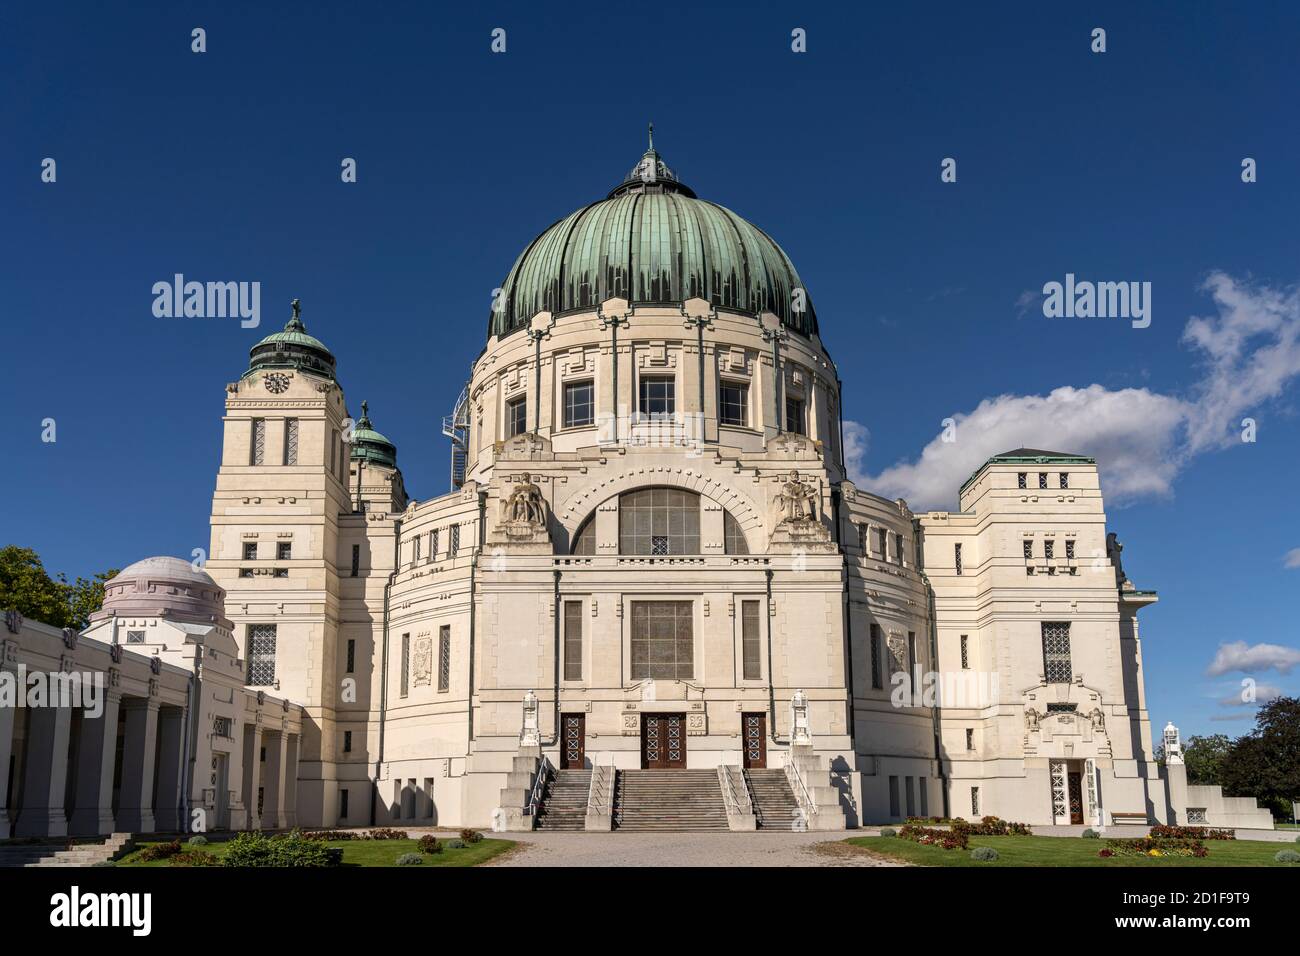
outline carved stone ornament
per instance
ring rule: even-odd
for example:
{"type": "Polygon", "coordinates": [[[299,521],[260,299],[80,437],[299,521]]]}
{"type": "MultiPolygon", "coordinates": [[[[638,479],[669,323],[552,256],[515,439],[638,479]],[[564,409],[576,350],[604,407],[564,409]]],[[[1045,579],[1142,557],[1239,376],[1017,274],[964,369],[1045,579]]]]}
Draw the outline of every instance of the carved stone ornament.
{"type": "Polygon", "coordinates": [[[539,709],[538,699],[534,691],[530,689],[523,699],[523,716],[520,737],[520,747],[540,746],[539,709]]]}
{"type": "Polygon", "coordinates": [[[62,629],[62,637],[65,647],[70,650],[75,650],[79,634],[76,629],[71,627],[66,627],[62,629]]]}
{"type": "Polygon", "coordinates": [[[1025,711],[1025,718],[1026,730],[1033,732],[1038,732],[1041,716],[1037,710],[1031,707],[1025,711]]]}
{"type": "Polygon", "coordinates": [[[791,700],[791,726],[790,739],[791,745],[803,745],[812,743],[809,715],[809,704],[808,699],[802,689],[797,689],[791,700]]]}
{"type": "Polygon", "coordinates": [[[431,684],[432,662],[432,637],[417,637],[412,664],[414,683],[418,686],[431,684]]]}
{"type": "Polygon", "coordinates": [[[521,482],[512,492],[506,504],[505,520],[510,523],[521,522],[541,526],[546,524],[546,506],[539,487],[533,483],[529,473],[524,473],[521,477],[521,482]]]}
{"type": "Polygon", "coordinates": [[[802,481],[798,470],[792,470],[787,481],[783,485],[776,498],[780,522],[791,521],[815,521],[817,516],[816,511],[817,493],[814,487],[809,483],[802,481]]]}
{"type": "Polygon", "coordinates": [[[155,676],[161,673],[162,662],[160,657],[155,656],[150,659],[150,667],[151,671],[155,676]]]}
{"type": "Polygon", "coordinates": [[[22,626],[24,619],[22,614],[13,608],[5,612],[5,621],[7,629],[11,633],[18,633],[22,626]]]}
{"type": "Polygon", "coordinates": [[[110,655],[112,662],[120,664],[123,656],[123,645],[115,643],[110,646],[110,655]]]}

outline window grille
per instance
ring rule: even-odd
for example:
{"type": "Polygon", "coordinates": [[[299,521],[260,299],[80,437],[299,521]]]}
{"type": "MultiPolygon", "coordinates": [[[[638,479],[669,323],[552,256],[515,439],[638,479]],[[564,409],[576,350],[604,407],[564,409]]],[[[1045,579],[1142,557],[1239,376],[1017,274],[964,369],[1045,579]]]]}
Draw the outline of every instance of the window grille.
{"type": "Polygon", "coordinates": [[[565,680],[578,681],[582,680],[583,650],[582,619],[583,603],[577,599],[564,602],[564,652],[565,680]]]}
{"type": "Polygon", "coordinates": [[[761,680],[761,642],[759,616],[760,612],[760,602],[756,600],[741,601],[743,680],[761,680]]]}
{"type": "Polygon", "coordinates": [[[1070,646],[1070,626],[1068,622],[1041,622],[1045,676],[1047,683],[1069,683],[1073,680],[1070,646]]]}
{"type": "Polygon", "coordinates": [[[248,684],[252,686],[271,686],[275,684],[276,676],[276,645],[277,639],[276,624],[254,624],[248,626],[248,684]]]}
{"type": "Polygon", "coordinates": [[[441,625],[439,632],[439,651],[438,692],[445,692],[449,691],[451,642],[449,625],[441,625]]]}
{"type": "Polygon", "coordinates": [[[252,447],[251,464],[257,466],[263,465],[265,461],[266,433],[266,423],[264,419],[252,419],[252,447]]]}
{"type": "Polygon", "coordinates": [[[298,460],[299,419],[295,418],[286,419],[284,458],[284,465],[298,465],[298,460]]]}
{"type": "Polygon", "coordinates": [[[564,410],[563,421],[566,428],[583,426],[592,424],[594,420],[594,384],[590,381],[567,383],[564,387],[564,410]]]}

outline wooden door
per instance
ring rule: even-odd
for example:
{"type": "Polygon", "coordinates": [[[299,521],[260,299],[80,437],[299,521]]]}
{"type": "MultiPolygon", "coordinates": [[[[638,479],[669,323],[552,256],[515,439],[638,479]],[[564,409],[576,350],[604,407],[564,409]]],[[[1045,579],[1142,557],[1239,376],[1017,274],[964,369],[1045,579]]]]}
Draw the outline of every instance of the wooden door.
{"type": "Polygon", "coordinates": [[[743,767],[747,769],[759,769],[766,768],[766,713],[743,713],[742,718],[742,745],[743,767]]]}
{"type": "Polygon", "coordinates": [[[585,765],[585,713],[562,714],[561,769],[583,769],[585,765]]]}
{"type": "Polygon", "coordinates": [[[1070,823],[1076,825],[1084,823],[1082,797],[1082,787],[1081,774],[1075,770],[1068,773],[1068,792],[1070,823]]]}
{"type": "Polygon", "coordinates": [[[684,716],[679,714],[643,714],[642,729],[642,769],[680,769],[686,767],[686,740],[684,716]]]}

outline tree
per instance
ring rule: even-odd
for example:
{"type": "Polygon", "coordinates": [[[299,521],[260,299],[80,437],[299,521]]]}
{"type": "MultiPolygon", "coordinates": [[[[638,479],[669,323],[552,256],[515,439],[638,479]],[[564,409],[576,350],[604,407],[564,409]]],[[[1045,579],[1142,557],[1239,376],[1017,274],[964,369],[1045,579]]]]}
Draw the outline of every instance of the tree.
{"type": "Polygon", "coordinates": [[[1190,736],[1184,749],[1184,759],[1189,785],[1221,785],[1222,763],[1232,746],[1232,740],[1224,733],[1206,736],[1190,736]]]}
{"type": "Polygon", "coordinates": [[[79,578],[70,585],[64,574],[50,577],[37,553],[31,549],[10,545],[0,548],[0,610],[15,609],[24,616],[58,628],[73,627],[79,630],[87,626],[91,614],[102,607],[105,582],[117,574],[117,568],[99,573],[91,579],[79,578]]]}
{"type": "Polygon", "coordinates": [[[1291,816],[1291,800],[1300,795],[1300,697],[1280,697],[1261,706],[1256,713],[1256,728],[1250,733],[1235,741],[1223,760],[1221,770],[1224,792],[1229,795],[1252,796],[1279,816],[1291,816]]]}

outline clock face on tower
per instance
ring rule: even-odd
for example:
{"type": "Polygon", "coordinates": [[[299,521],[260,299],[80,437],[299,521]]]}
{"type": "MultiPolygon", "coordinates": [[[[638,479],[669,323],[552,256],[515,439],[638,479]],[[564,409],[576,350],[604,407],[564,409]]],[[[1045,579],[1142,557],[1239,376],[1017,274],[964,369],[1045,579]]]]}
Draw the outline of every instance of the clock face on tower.
{"type": "Polygon", "coordinates": [[[287,390],[290,382],[289,376],[283,373],[269,373],[265,378],[265,386],[268,391],[274,394],[280,394],[287,390]]]}

